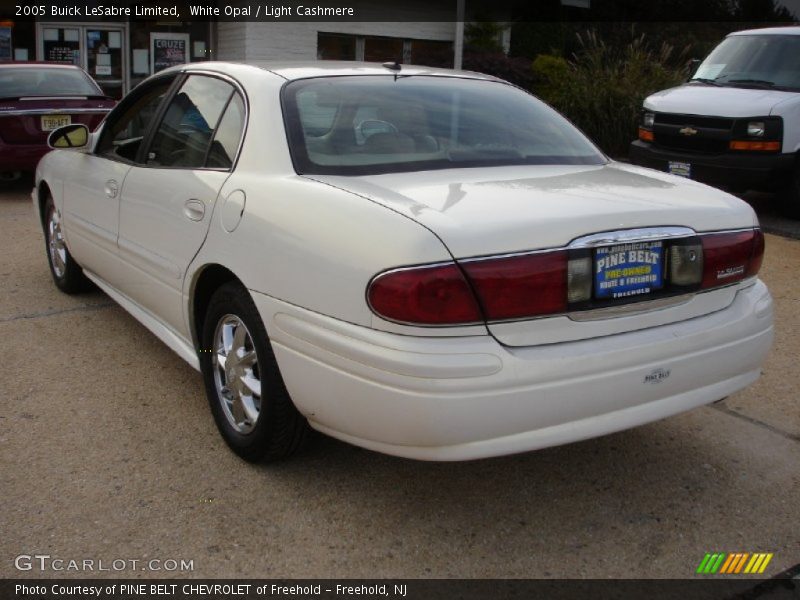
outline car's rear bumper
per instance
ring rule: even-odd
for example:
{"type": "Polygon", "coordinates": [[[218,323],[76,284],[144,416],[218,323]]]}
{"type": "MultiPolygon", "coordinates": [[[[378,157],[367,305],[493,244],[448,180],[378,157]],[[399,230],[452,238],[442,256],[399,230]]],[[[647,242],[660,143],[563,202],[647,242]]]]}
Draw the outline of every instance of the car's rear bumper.
{"type": "Polygon", "coordinates": [[[587,340],[524,348],[505,348],[489,336],[453,338],[422,338],[384,333],[345,323],[289,306],[257,293],[253,295],[268,329],[284,380],[296,405],[315,428],[334,437],[384,453],[424,460],[465,460],[520,452],[571,442],[630,428],[718,400],[756,381],[772,340],[772,299],[761,281],[740,290],[729,308],[701,317],[650,329],[587,340]]]}
{"type": "Polygon", "coordinates": [[[637,140],[631,143],[629,154],[630,160],[634,164],[667,172],[670,161],[691,163],[691,179],[721,187],[736,189],[775,189],[787,180],[794,167],[796,158],[794,154],[736,154],[732,153],[716,155],[696,154],[660,148],[650,143],[637,140]]]}
{"type": "Polygon", "coordinates": [[[0,140],[0,171],[6,172],[11,171],[17,171],[34,172],[37,165],[41,158],[50,150],[46,145],[38,144],[8,144],[0,140]]]}

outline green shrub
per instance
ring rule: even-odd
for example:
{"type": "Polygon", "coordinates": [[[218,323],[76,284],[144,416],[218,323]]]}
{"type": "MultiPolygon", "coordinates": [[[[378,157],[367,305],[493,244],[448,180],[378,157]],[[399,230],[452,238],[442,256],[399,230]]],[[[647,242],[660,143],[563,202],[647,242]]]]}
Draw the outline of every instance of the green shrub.
{"type": "Polygon", "coordinates": [[[636,138],[640,112],[644,98],[654,92],[679,84],[686,76],[685,70],[671,65],[684,63],[681,52],[676,56],[674,49],[665,43],[655,50],[648,46],[645,35],[639,35],[622,48],[611,48],[592,31],[578,36],[579,50],[569,61],[553,56],[539,55],[532,65],[534,76],[534,92],[563,113],[578,126],[609,155],[620,157],[627,156],[629,143],[636,138]]]}

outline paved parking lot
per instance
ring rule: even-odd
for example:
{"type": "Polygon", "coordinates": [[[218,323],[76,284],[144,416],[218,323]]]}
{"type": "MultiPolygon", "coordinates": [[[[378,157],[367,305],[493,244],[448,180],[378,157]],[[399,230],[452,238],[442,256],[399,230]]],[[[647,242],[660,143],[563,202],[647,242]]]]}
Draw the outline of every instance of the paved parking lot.
{"type": "Polygon", "coordinates": [[[117,576],[270,577],[689,577],[707,551],[774,552],[767,576],[800,563],[800,540],[797,511],[800,501],[800,419],[798,368],[800,329],[800,241],[769,235],[763,275],[777,302],[777,340],[760,383],[718,404],[630,431],[567,446],[505,458],[454,464],[423,463],[387,457],[321,437],[292,463],[257,467],[238,460],[224,445],[209,414],[199,375],[101,292],[71,298],[59,293],[50,281],[41,237],[28,200],[29,189],[23,185],[0,193],[0,358],[4,391],[0,399],[0,577],[77,575],[81,573],[16,571],[13,558],[21,554],[46,554],[67,560],[192,560],[194,571],[146,573],[127,565],[117,576]]]}

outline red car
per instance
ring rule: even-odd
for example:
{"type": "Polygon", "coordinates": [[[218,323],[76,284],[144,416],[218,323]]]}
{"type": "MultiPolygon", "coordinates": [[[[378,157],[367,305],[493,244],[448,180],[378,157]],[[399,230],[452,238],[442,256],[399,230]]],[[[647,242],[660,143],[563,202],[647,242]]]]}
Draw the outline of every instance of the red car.
{"type": "Polygon", "coordinates": [[[50,131],[69,123],[84,123],[92,130],[98,125],[115,104],[114,100],[105,95],[95,81],[81,68],[65,64],[25,62],[21,63],[0,63],[0,179],[13,179],[22,171],[34,171],[39,160],[48,151],[47,138],[50,131]]]}

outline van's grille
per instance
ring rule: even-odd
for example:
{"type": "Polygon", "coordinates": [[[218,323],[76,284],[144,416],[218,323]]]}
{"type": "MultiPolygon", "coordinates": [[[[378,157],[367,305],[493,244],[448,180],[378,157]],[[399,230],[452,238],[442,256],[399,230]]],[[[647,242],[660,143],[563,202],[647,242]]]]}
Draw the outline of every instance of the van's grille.
{"type": "Polygon", "coordinates": [[[720,154],[727,151],[731,140],[734,123],[734,119],[691,115],[684,115],[660,113],[656,113],[654,125],[654,141],[655,145],[666,148],[699,153],[720,154]]]}

